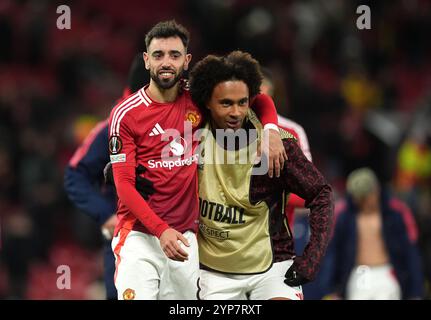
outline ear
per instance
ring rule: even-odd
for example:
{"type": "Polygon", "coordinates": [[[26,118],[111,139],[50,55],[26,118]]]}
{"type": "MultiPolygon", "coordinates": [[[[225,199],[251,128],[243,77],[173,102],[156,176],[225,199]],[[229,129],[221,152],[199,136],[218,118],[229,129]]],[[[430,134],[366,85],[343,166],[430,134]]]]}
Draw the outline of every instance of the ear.
{"type": "Polygon", "coordinates": [[[188,70],[188,67],[191,60],[192,59],[192,55],[188,53],[188,54],[185,55],[184,70],[188,70]]]}
{"type": "Polygon", "coordinates": [[[149,70],[149,56],[147,52],[143,52],[143,58],[145,65],[146,70],[149,70]]]}

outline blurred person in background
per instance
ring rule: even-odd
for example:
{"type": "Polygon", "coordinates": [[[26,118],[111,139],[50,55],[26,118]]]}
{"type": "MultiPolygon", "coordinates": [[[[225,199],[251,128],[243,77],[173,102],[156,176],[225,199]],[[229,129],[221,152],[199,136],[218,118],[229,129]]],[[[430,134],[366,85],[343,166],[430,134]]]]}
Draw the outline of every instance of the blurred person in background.
{"type": "MultiPolygon", "coordinates": [[[[108,118],[97,124],[84,141],[75,152],[65,170],[64,181],[65,190],[70,200],[83,212],[91,217],[100,227],[105,239],[104,244],[104,276],[107,299],[112,300],[117,299],[117,294],[114,283],[115,261],[111,246],[112,237],[117,220],[115,213],[117,208],[115,191],[112,186],[104,184],[103,170],[105,166],[109,161],[108,136],[108,118]]],[[[129,73],[127,86],[123,93],[123,98],[138,90],[145,84],[145,68],[142,59],[141,53],[135,57],[129,73]]]]}
{"type": "Polygon", "coordinates": [[[349,300],[383,300],[416,299],[423,298],[423,277],[421,265],[421,258],[416,244],[417,238],[417,227],[413,216],[409,208],[401,201],[391,196],[387,190],[381,186],[374,172],[368,168],[362,168],[352,171],[349,175],[347,181],[347,197],[336,205],[334,234],[329,245],[320,277],[326,287],[329,298],[341,298],[349,300]]]}
{"type": "MultiPolygon", "coordinates": [[[[297,140],[297,142],[306,157],[310,161],[312,161],[312,156],[310,150],[308,139],[305,131],[303,127],[298,123],[279,114],[278,115],[278,123],[279,127],[285,130],[293,135],[297,140]]],[[[286,205],[285,213],[290,227],[293,231],[294,221],[294,210],[296,207],[300,208],[304,208],[304,200],[296,195],[295,194],[291,194],[286,205]]],[[[271,71],[267,68],[262,68],[263,79],[260,88],[261,92],[268,95],[272,97],[274,96],[274,82],[273,77],[271,71]]]]}

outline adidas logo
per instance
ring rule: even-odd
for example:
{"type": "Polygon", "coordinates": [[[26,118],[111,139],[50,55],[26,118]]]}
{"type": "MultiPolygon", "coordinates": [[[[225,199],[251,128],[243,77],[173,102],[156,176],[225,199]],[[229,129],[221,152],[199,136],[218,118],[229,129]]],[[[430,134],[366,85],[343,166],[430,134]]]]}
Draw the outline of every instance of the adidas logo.
{"type": "Polygon", "coordinates": [[[165,133],[165,132],[159,124],[160,123],[156,123],[156,124],[153,128],[150,134],[148,135],[151,136],[155,136],[165,133]]]}

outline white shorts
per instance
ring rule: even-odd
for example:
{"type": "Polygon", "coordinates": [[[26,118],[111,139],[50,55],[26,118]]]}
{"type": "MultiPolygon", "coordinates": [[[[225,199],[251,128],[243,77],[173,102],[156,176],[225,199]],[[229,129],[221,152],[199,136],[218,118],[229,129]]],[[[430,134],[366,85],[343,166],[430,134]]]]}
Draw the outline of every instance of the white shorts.
{"type": "Polygon", "coordinates": [[[239,275],[227,274],[205,270],[201,270],[200,279],[198,283],[199,288],[198,295],[199,299],[206,300],[267,300],[272,298],[281,297],[293,300],[303,300],[302,287],[290,287],[284,283],[285,273],[293,262],[292,260],[275,263],[267,272],[261,274],[247,275],[239,275]]]}
{"type": "Polygon", "coordinates": [[[116,269],[114,281],[118,292],[118,298],[121,300],[130,300],[134,299],[145,300],[172,300],[176,299],[183,300],[197,300],[197,283],[199,274],[198,248],[196,235],[190,231],[183,233],[191,247],[181,246],[188,254],[188,260],[183,262],[174,261],[168,258],[161,249],[159,239],[155,236],[136,231],[121,229],[117,236],[112,240],[112,246],[116,261],[116,269]]]}
{"type": "Polygon", "coordinates": [[[389,263],[385,265],[371,267],[363,265],[355,267],[352,271],[349,278],[346,289],[346,300],[401,300],[401,290],[398,282],[396,278],[392,267],[389,263]]]}

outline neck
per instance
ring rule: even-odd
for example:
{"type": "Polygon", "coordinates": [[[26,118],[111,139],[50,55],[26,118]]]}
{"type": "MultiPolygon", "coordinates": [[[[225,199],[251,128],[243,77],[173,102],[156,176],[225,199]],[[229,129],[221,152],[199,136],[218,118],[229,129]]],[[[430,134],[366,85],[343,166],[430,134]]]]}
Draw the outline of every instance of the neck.
{"type": "Polygon", "coordinates": [[[157,85],[151,78],[150,83],[150,84],[146,90],[146,92],[152,100],[161,103],[169,103],[175,101],[178,95],[179,82],[178,84],[178,82],[172,87],[168,89],[163,89],[157,86],[157,85]]]}
{"type": "Polygon", "coordinates": [[[250,135],[249,129],[254,129],[254,127],[250,127],[249,121],[244,120],[241,129],[244,129],[247,135],[245,142],[235,137],[235,145],[228,145],[227,142],[229,136],[236,136],[237,132],[233,132],[225,133],[220,137],[225,139],[221,139],[217,136],[216,129],[227,130],[217,126],[217,125],[213,119],[210,120],[210,127],[214,137],[215,137],[218,144],[226,150],[230,151],[234,150],[238,150],[243,148],[251,144],[257,137],[250,135]],[[240,145],[240,142],[246,143],[240,145]]]}
{"type": "Polygon", "coordinates": [[[367,215],[378,214],[380,210],[381,209],[377,206],[371,205],[364,205],[360,206],[360,212],[363,214],[367,215]]]}

